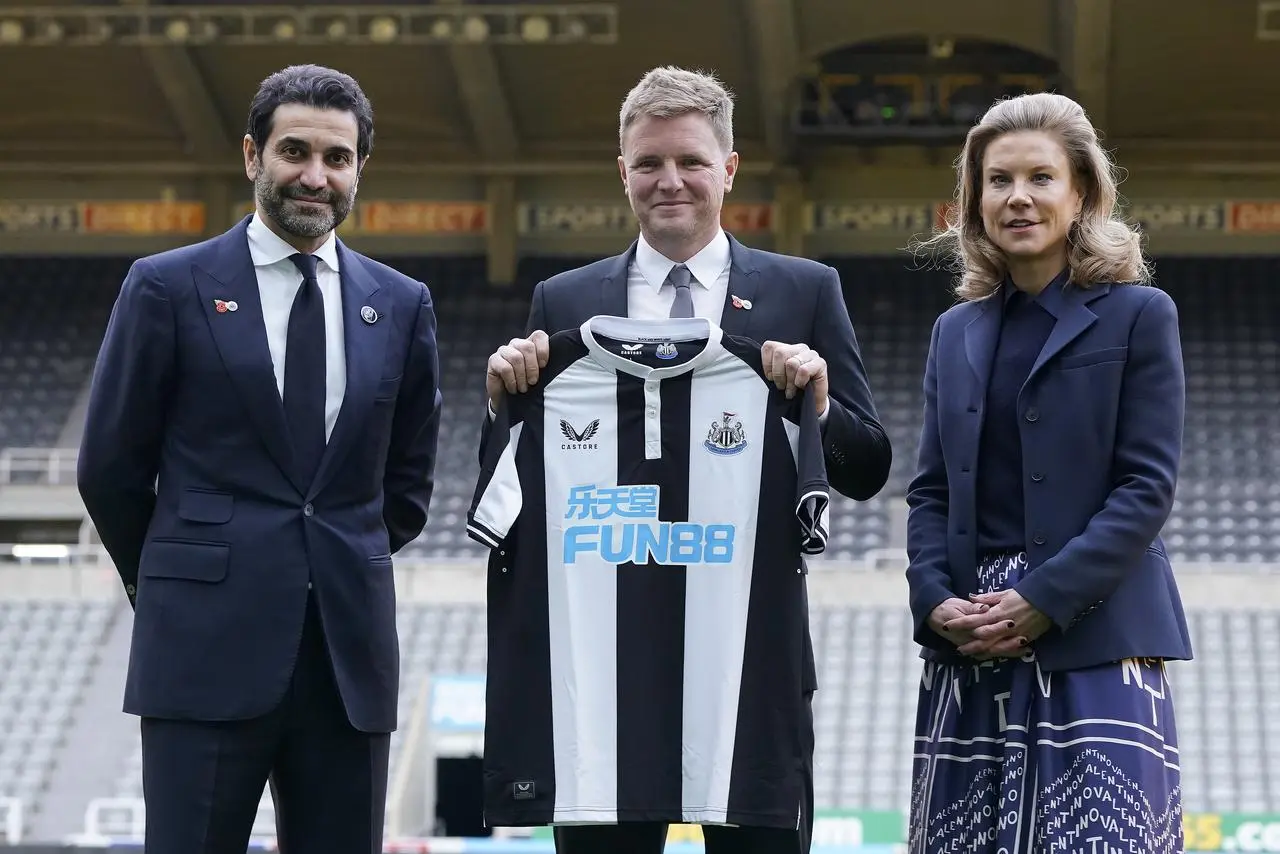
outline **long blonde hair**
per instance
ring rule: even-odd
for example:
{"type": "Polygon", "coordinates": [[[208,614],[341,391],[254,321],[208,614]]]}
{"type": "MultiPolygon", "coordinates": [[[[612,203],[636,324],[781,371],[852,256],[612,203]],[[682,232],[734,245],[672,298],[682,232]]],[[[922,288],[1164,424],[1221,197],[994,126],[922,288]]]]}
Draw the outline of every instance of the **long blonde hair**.
{"type": "Polygon", "coordinates": [[[1095,130],[1082,107],[1068,97],[1053,93],[1032,93],[996,102],[969,132],[956,163],[957,177],[955,196],[945,229],[929,239],[915,243],[915,251],[947,251],[960,278],[955,293],[963,300],[979,300],[996,292],[1009,270],[1003,253],[986,234],[981,213],[982,167],[986,149],[998,137],[1021,131],[1042,131],[1058,138],[1071,164],[1073,180],[1083,196],[1081,214],[1068,232],[1068,264],[1072,284],[1085,288],[1099,282],[1151,282],[1151,272],[1143,255],[1140,233],[1120,217],[1117,204],[1117,167],[1101,146],[1095,130]]]}

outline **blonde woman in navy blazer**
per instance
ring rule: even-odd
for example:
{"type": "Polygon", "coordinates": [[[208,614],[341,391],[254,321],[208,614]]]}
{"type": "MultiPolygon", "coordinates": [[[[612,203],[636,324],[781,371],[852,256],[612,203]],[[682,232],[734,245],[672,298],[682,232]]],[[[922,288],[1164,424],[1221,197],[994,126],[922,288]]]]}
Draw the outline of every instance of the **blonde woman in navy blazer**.
{"type": "Polygon", "coordinates": [[[918,707],[910,830],[911,851],[1029,852],[1051,850],[1174,852],[1182,850],[1179,760],[1165,660],[1191,658],[1191,647],[1177,586],[1159,534],[1172,507],[1180,456],[1185,392],[1176,308],[1169,296],[1151,285],[1137,234],[1117,217],[1115,172],[1082,108],[1064,95],[1041,93],[998,102],[969,133],[958,164],[957,203],[950,227],[924,246],[948,245],[962,270],[955,304],[934,325],[924,382],[925,404],[917,473],[910,485],[908,534],[910,603],[925,662],[918,707]]]}

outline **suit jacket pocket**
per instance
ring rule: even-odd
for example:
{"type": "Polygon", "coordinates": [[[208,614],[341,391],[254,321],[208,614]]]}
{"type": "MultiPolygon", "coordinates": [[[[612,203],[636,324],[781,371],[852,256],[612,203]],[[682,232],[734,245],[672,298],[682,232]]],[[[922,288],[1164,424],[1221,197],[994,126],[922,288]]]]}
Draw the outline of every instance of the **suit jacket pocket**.
{"type": "Polygon", "coordinates": [[[228,571],[230,551],[229,544],[165,538],[151,540],[144,548],[140,568],[140,575],[150,578],[166,578],[215,583],[223,581],[228,571]]]}
{"type": "Polygon", "coordinates": [[[402,375],[398,375],[390,378],[382,378],[378,383],[374,398],[379,401],[393,400],[397,397],[400,384],[402,379],[402,375]]]}
{"type": "Polygon", "coordinates": [[[1065,356],[1059,359],[1057,366],[1060,370],[1085,367],[1092,365],[1125,361],[1127,358],[1128,346],[1123,346],[1106,348],[1065,356]]]}
{"type": "Polygon", "coordinates": [[[180,494],[178,500],[177,514],[179,518],[197,523],[220,524],[228,522],[233,516],[234,498],[231,493],[211,490],[185,489],[180,494]]]}

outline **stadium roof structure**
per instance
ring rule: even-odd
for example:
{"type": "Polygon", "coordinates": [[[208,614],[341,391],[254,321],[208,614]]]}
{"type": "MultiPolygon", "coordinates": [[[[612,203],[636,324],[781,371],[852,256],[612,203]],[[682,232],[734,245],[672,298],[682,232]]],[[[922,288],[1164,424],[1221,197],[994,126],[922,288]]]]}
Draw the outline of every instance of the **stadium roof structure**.
{"type": "Polygon", "coordinates": [[[287,64],[320,61],[358,77],[376,106],[379,167],[409,170],[557,174],[610,169],[620,99],[648,67],[669,63],[713,69],[734,89],[739,149],[752,164],[783,163],[805,154],[790,132],[789,105],[798,80],[833,51],[890,37],[919,36],[931,41],[979,38],[1012,45],[1057,62],[1070,92],[1079,98],[1127,159],[1213,159],[1239,163],[1280,164],[1280,75],[1273,73],[1280,53],[1280,12],[1272,0],[1208,4],[1198,0],[1037,0],[1011,5],[1001,0],[902,0],[889,4],[858,0],[622,0],[610,2],[496,3],[459,0],[397,5],[319,2],[296,6],[250,3],[24,2],[0,0],[0,77],[19,84],[0,88],[0,162],[9,173],[36,174],[69,168],[79,172],[220,173],[239,170],[238,144],[249,100],[262,77],[287,64]]]}

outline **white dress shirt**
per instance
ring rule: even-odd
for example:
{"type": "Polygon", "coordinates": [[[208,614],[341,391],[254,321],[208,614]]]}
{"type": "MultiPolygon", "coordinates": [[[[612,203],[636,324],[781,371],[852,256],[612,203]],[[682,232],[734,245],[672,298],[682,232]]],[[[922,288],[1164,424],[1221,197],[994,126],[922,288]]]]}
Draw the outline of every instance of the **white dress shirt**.
{"type": "MultiPolygon", "coordinates": [[[[642,234],[639,238],[635,255],[629,267],[627,287],[628,317],[636,319],[659,319],[668,317],[676,296],[674,287],[665,281],[676,264],[649,245],[642,234]]],[[[726,235],[721,229],[709,244],[685,262],[692,276],[690,287],[694,316],[707,319],[719,327],[728,288],[731,262],[730,244],[726,235]]]]}
{"type": "MultiPolygon", "coordinates": [[[[283,401],[288,322],[294,299],[303,280],[302,274],[289,258],[298,251],[271,231],[255,212],[247,228],[247,239],[259,289],[265,329],[278,390],[283,401]]],[[[326,402],[325,407],[326,441],[333,431],[345,394],[346,376],[344,326],[338,256],[335,236],[331,232],[324,243],[313,253],[318,260],[317,279],[324,303],[326,338],[326,402]]]]}

